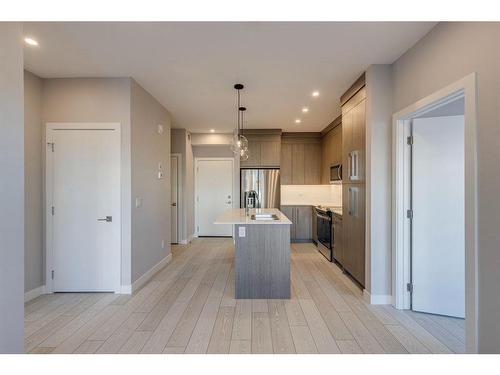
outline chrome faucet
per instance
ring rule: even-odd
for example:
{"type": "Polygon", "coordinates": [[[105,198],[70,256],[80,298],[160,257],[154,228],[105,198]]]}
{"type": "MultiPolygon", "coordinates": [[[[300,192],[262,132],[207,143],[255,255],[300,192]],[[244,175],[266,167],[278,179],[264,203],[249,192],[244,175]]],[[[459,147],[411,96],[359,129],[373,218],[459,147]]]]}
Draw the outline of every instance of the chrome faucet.
{"type": "Polygon", "coordinates": [[[255,190],[245,191],[245,212],[248,217],[249,213],[249,210],[255,208],[258,204],[258,195],[256,191],[255,190]]]}

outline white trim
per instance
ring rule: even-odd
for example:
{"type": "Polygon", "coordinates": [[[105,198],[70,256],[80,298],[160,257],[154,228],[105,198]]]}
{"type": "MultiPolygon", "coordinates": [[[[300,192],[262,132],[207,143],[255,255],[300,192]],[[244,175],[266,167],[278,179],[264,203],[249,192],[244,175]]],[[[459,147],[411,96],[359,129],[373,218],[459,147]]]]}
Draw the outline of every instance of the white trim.
{"type": "Polygon", "coordinates": [[[25,303],[30,301],[44,294],[46,294],[46,289],[45,285],[42,285],[29,291],[24,293],[24,301],[25,303]]]}
{"type": "Polygon", "coordinates": [[[183,245],[187,245],[188,243],[188,241],[183,239],[184,240],[179,241],[179,244],[183,245]]]}
{"type": "Polygon", "coordinates": [[[190,238],[189,242],[191,242],[192,238],[198,238],[198,232],[197,230],[198,226],[198,204],[197,200],[198,192],[198,162],[201,161],[217,160],[221,161],[225,160],[227,161],[231,161],[231,191],[232,203],[231,208],[234,208],[235,203],[234,188],[235,171],[234,170],[234,158],[228,157],[194,157],[194,200],[195,214],[194,233],[190,238]]]}
{"type": "Polygon", "coordinates": [[[132,294],[132,285],[128,284],[126,285],[121,285],[121,289],[120,289],[119,293],[115,292],[117,294],[132,294]]]}
{"type": "Polygon", "coordinates": [[[365,288],[363,291],[363,299],[368,303],[372,305],[391,305],[392,303],[392,295],[373,295],[369,293],[365,288]]]}
{"type": "Polygon", "coordinates": [[[408,120],[445,104],[462,96],[465,97],[465,243],[465,270],[466,348],[468,353],[475,353],[479,350],[477,345],[478,323],[478,289],[477,255],[478,251],[477,234],[477,135],[477,103],[476,72],[467,76],[401,110],[393,115],[393,205],[392,222],[393,282],[394,306],[399,309],[409,309],[408,293],[405,286],[409,279],[408,252],[405,245],[408,241],[408,234],[404,224],[406,215],[405,194],[405,161],[404,155],[405,133],[406,124],[408,120]]]}
{"type": "Polygon", "coordinates": [[[112,129],[116,131],[116,135],[119,139],[120,181],[120,189],[118,193],[120,196],[120,211],[118,216],[120,219],[120,232],[119,236],[120,242],[119,255],[117,253],[118,263],[115,267],[114,273],[115,285],[114,289],[115,293],[121,293],[122,288],[121,281],[122,277],[121,272],[123,260],[122,257],[123,251],[122,234],[123,212],[122,207],[121,190],[122,184],[121,145],[121,124],[112,122],[49,122],[46,125],[46,140],[45,151],[46,155],[45,174],[45,212],[46,234],[46,247],[45,251],[46,263],[46,272],[45,289],[46,293],[52,293],[54,289],[52,280],[50,276],[53,268],[53,246],[52,242],[53,224],[53,217],[51,213],[51,208],[53,204],[53,181],[52,177],[53,163],[53,153],[49,150],[48,143],[53,142],[52,134],[52,130],[80,129],[112,129]]]}
{"type": "Polygon", "coordinates": [[[181,226],[180,214],[184,206],[182,201],[183,197],[182,190],[183,190],[183,186],[181,173],[182,167],[182,153],[171,153],[171,158],[176,156],[177,160],[177,236],[178,244],[182,244],[185,240],[183,238],[183,230],[184,222],[181,226]]]}
{"type": "MultiPolygon", "coordinates": [[[[159,262],[141,276],[135,281],[132,283],[131,290],[132,293],[136,291],[141,287],[147,283],[153,276],[167,265],[172,259],[172,253],[170,253],[159,262]]],[[[129,294],[131,293],[126,293],[129,294]]]]}

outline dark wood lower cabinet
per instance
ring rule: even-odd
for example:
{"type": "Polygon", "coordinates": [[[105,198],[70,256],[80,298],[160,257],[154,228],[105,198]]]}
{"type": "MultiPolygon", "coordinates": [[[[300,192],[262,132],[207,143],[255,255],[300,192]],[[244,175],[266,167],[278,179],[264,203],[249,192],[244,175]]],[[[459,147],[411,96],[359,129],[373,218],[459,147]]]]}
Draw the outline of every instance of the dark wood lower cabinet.
{"type": "Polygon", "coordinates": [[[342,231],[342,264],[345,270],[358,281],[361,285],[365,285],[365,184],[344,184],[342,196],[343,202],[342,231]]]}
{"type": "Polygon", "coordinates": [[[314,206],[311,206],[312,224],[311,229],[312,227],[312,238],[313,242],[317,244],[318,243],[317,228],[316,212],[314,206]]]}
{"type": "Polygon", "coordinates": [[[333,217],[333,224],[332,228],[333,232],[333,243],[334,241],[333,250],[333,257],[338,263],[343,264],[343,224],[342,217],[334,214],[333,217]]]}
{"type": "Polygon", "coordinates": [[[281,211],[293,222],[290,229],[291,241],[294,242],[305,242],[312,241],[313,237],[313,229],[312,231],[313,223],[313,211],[311,206],[281,206],[281,211]]]}

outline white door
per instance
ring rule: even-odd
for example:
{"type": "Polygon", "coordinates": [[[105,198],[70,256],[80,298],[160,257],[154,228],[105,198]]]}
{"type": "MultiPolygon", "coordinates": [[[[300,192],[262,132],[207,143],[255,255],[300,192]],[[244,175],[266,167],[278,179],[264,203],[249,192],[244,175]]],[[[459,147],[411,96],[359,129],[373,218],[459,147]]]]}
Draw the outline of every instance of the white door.
{"type": "Polygon", "coordinates": [[[197,228],[198,236],[232,236],[232,225],[215,225],[214,223],[218,216],[227,210],[232,209],[233,199],[233,159],[197,159],[196,170],[196,183],[197,197],[196,201],[197,207],[197,228]]]}
{"type": "Polygon", "coordinates": [[[413,120],[413,190],[412,194],[414,215],[413,220],[412,275],[413,283],[412,310],[464,318],[465,313],[465,280],[464,205],[465,201],[464,190],[464,116],[451,116],[413,120]]]}
{"type": "Polygon", "coordinates": [[[178,180],[178,156],[172,154],[171,159],[171,243],[178,243],[178,180]]]}
{"type": "Polygon", "coordinates": [[[53,148],[49,145],[47,153],[47,165],[48,191],[51,196],[47,200],[54,208],[51,216],[51,272],[53,292],[117,291],[120,283],[120,234],[121,230],[120,193],[120,133],[119,125],[84,129],[84,125],[76,125],[76,129],[65,129],[49,128],[47,134],[48,143],[53,143],[53,148]]]}

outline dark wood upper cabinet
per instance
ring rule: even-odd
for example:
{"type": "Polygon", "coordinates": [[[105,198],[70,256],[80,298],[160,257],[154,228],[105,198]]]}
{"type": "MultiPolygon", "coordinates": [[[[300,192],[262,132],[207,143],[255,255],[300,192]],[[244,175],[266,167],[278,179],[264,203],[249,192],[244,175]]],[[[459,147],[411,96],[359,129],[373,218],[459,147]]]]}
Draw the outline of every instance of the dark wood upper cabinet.
{"type": "Polygon", "coordinates": [[[321,183],[321,142],[320,133],[283,133],[281,149],[281,185],[312,185],[321,183]]]}
{"type": "Polygon", "coordinates": [[[246,161],[240,161],[240,168],[279,168],[281,163],[281,130],[273,129],[250,129],[244,131],[244,135],[248,139],[249,157],[246,161]]]}
{"type": "Polygon", "coordinates": [[[330,184],[330,167],[342,163],[342,116],[338,116],[322,133],[321,148],[321,177],[320,175],[321,184],[330,184]]]}

